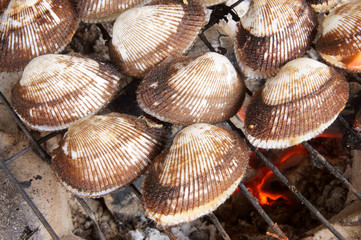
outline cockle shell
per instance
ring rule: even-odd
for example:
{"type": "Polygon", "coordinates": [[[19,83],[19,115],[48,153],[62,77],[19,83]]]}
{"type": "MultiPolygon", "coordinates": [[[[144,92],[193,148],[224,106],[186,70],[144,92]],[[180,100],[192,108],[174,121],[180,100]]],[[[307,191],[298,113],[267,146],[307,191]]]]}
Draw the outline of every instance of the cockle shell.
{"type": "Polygon", "coordinates": [[[84,22],[92,22],[90,23],[99,22],[103,22],[112,21],[116,19],[122,12],[136,5],[145,1],[146,0],[77,0],[77,11],[81,20],[84,22]]]}
{"type": "Polygon", "coordinates": [[[317,12],[324,12],[329,10],[337,4],[340,0],[306,0],[306,2],[310,4],[313,9],[317,12]]]}
{"type": "Polygon", "coordinates": [[[226,0],[199,0],[199,1],[203,6],[207,7],[219,4],[226,2],[226,0]]]}
{"type": "Polygon", "coordinates": [[[321,57],[328,63],[339,68],[350,70],[350,71],[361,72],[361,59],[355,65],[348,63],[348,59],[358,55],[360,59],[361,51],[361,4],[361,0],[356,1],[352,1],[333,10],[324,20],[322,24],[322,34],[316,45],[316,48],[320,54],[321,57]]]}
{"type": "Polygon", "coordinates": [[[237,31],[235,41],[235,53],[240,67],[246,76],[253,78],[265,78],[273,76],[279,71],[279,68],[289,61],[303,55],[313,40],[316,30],[316,26],[317,20],[316,15],[312,8],[302,0],[295,0],[291,1],[285,0],[254,0],[251,5],[246,15],[242,17],[237,26],[237,31]]]}
{"type": "Polygon", "coordinates": [[[0,16],[1,18],[1,13],[5,10],[7,6],[10,1],[11,0],[0,0],[0,16]]]}
{"type": "Polygon", "coordinates": [[[76,123],[71,126],[58,147],[53,154],[52,166],[57,176],[66,188],[75,194],[87,197],[99,197],[112,192],[126,185],[137,178],[145,169],[153,158],[158,154],[161,149],[162,143],[162,133],[161,129],[149,128],[145,121],[129,115],[112,113],[111,114],[100,116],[92,116],[76,123]]]}
{"type": "Polygon", "coordinates": [[[262,148],[284,148],[292,146],[308,140],[323,132],[336,118],[345,106],[349,93],[349,88],[348,83],[342,75],[332,68],[324,64],[314,60],[306,58],[299,58],[286,64],[275,77],[266,81],[265,85],[258,90],[253,96],[246,112],[245,126],[246,130],[246,136],[254,146],[262,148]]]}
{"type": "Polygon", "coordinates": [[[1,17],[0,24],[0,71],[9,71],[22,70],[30,60],[39,55],[50,53],[55,53],[60,51],[69,43],[77,28],[78,22],[75,11],[72,4],[67,0],[60,1],[48,0],[12,0],[1,17]]]}
{"type": "Polygon", "coordinates": [[[110,55],[120,68],[122,72],[128,75],[136,77],[142,77],[153,67],[169,56],[181,55],[189,49],[205,21],[205,15],[204,8],[196,1],[191,1],[187,4],[182,4],[181,1],[173,0],[156,0],[145,6],[137,8],[131,8],[120,15],[116,21],[113,28],[113,38],[110,45],[110,55]]]}
{"type": "Polygon", "coordinates": [[[228,59],[220,54],[210,52],[196,58],[185,57],[169,58],[160,64],[151,72],[146,76],[140,84],[137,91],[137,101],[140,107],[147,113],[163,121],[169,122],[180,125],[188,125],[199,122],[210,123],[215,123],[224,121],[230,118],[238,111],[242,104],[245,93],[245,89],[243,80],[228,59]]]}
{"type": "Polygon", "coordinates": [[[41,131],[53,131],[67,128],[72,123],[83,117],[94,114],[103,108],[112,98],[116,94],[122,75],[111,67],[97,61],[82,57],[78,57],[66,55],[48,54],[33,59],[25,68],[21,80],[13,87],[12,94],[13,107],[23,121],[33,129],[41,131]]]}
{"type": "Polygon", "coordinates": [[[205,124],[195,124],[185,128],[177,134],[170,148],[158,156],[152,164],[143,185],[143,201],[146,215],[161,225],[174,225],[196,219],[203,215],[207,214],[214,210],[232,194],[243,177],[246,171],[248,164],[248,148],[244,140],[239,137],[236,133],[221,127],[205,124]]]}

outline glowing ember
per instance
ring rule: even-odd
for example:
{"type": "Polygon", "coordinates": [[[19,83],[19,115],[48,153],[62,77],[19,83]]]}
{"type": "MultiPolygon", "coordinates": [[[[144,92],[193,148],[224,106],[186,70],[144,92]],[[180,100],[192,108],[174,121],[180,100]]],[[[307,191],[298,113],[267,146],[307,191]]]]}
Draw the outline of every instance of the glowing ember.
{"type": "MultiPolygon", "coordinates": [[[[265,166],[262,166],[258,171],[259,174],[244,184],[249,189],[253,196],[257,198],[261,205],[273,205],[277,200],[282,199],[286,204],[291,205],[293,201],[287,196],[290,195],[290,191],[283,186],[274,183],[279,183],[279,181],[275,181],[276,178],[271,170],[265,166]]],[[[275,165],[281,171],[291,168],[296,166],[304,160],[310,155],[308,151],[301,145],[294,146],[282,151],[282,154],[279,160],[275,165]]],[[[323,133],[316,138],[337,138],[341,140],[342,136],[337,134],[323,133]]]]}

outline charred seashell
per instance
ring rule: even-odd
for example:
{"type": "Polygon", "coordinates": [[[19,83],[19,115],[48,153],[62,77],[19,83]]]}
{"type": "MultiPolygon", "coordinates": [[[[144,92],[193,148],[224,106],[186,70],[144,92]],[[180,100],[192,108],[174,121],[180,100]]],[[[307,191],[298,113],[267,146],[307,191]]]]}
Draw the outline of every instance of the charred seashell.
{"type": "Polygon", "coordinates": [[[329,10],[337,4],[340,0],[306,0],[306,2],[310,4],[313,9],[317,12],[325,12],[329,10]]]}
{"type": "Polygon", "coordinates": [[[153,69],[141,82],[137,91],[137,101],[140,107],[147,113],[163,121],[169,122],[180,125],[188,125],[201,122],[206,123],[215,123],[225,121],[234,115],[240,108],[244,99],[245,91],[243,80],[240,75],[235,69],[229,60],[221,54],[210,52],[196,58],[184,57],[170,57],[153,69]]]}
{"type": "Polygon", "coordinates": [[[323,60],[332,65],[339,68],[349,70],[355,72],[361,72],[361,18],[361,0],[357,1],[352,1],[333,10],[324,20],[322,24],[322,34],[316,45],[316,48],[323,60]]]}
{"type": "Polygon", "coordinates": [[[112,21],[116,19],[122,12],[140,3],[144,2],[144,0],[77,0],[77,11],[81,20],[84,22],[92,22],[90,23],[99,22],[103,22],[112,21]]]}
{"type": "Polygon", "coordinates": [[[14,87],[12,91],[12,97],[13,107],[23,121],[32,129],[42,131],[53,131],[67,128],[72,123],[88,115],[94,114],[103,108],[112,98],[116,94],[122,75],[112,68],[102,63],[87,58],[65,55],[47,54],[33,59],[25,68],[21,79],[14,87]]]}
{"type": "Polygon", "coordinates": [[[29,0],[25,1],[19,0],[12,0],[1,17],[0,26],[0,71],[9,71],[22,70],[29,62],[33,58],[43,54],[60,52],[71,40],[78,26],[78,21],[72,4],[67,0],[60,1],[48,0],[29,0]]]}
{"type": "Polygon", "coordinates": [[[52,166],[57,176],[66,188],[75,194],[86,197],[100,197],[104,195],[115,191],[123,187],[141,175],[150,162],[161,150],[162,142],[161,130],[148,127],[145,121],[129,115],[111,113],[111,114],[100,116],[92,116],[82,120],[72,125],[68,130],[60,144],[53,154],[52,166]]]}
{"type": "Polygon", "coordinates": [[[237,26],[237,31],[235,41],[235,53],[240,67],[246,76],[253,78],[267,78],[276,75],[280,67],[289,61],[303,55],[313,40],[316,30],[316,26],[317,20],[316,15],[312,8],[302,0],[296,0],[292,1],[284,0],[254,0],[245,16],[243,16],[237,26]]]}
{"type": "Polygon", "coordinates": [[[275,77],[266,81],[265,85],[258,90],[253,96],[246,112],[245,126],[246,130],[246,136],[254,146],[262,148],[286,148],[308,140],[323,132],[327,127],[331,125],[338,115],[344,108],[348,98],[349,92],[349,88],[348,83],[342,75],[332,68],[324,64],[308,58],[299,58],[286,64],[275,77]]]}
{"type": "Polygon", "coordinates": [[[123,73],[136,77],[142,77],[153,67],[169,56],[181,55],[189,49],[196,37],[205,20],[205,15],[204,8],[196,1],[191,1],[187,4],[183,4],[179,1],[175,0],[156,0],[145,6],[137,8],[131,8],[120,15],[116,21],[113,28],[113,38],[110,45],[110,56],[118,65],[123,73]]]}
{"type": "Polygon", "coordinates": [[[161,225],[169,226],[194,220],[214,210],[228,198],[232,194],[243,177],[246,171],[248,164],[248,149],[244,140],[240,138],[237,134],[224,128],[207,124],[195,124],[185,128],[177,134],[170,148],[158,156],[152,164],[143,185],[143,201],[146,215],[161,225]]]}

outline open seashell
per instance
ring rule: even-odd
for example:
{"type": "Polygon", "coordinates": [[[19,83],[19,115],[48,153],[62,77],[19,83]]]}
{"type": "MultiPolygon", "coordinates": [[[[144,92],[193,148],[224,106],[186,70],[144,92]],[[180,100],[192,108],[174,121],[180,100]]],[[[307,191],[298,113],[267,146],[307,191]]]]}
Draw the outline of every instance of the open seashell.
{"type": "Polygon", "coordinates": [[[87,58],[65,55],[47,54],[33,59],[25,68],[21,80],[13,87],[12,94],[13,107],[21,119],[34,130],[45,131],[53,131],[67,128],[72,123],[88,115],[94,114],[103,108],[112,98],[116,94],[122,75],[108,65],[87,58]]]}
{"type": "Polygon", "coordinates": [[[355,72],[361,72],[361,23],[361,0],[357,1],[353,1],[343,5],[333,10],[324,20],[322,24],[322,34],[316,45],[316,48],[323,60],[332,65],[339,68],[349,70],[355,72]]]}
{"type": "Polygon", "coordinates": [[[147,113],[163,121],[169,122],[180,125],[188,125],[199,122],[214,123],[225,121],[234,115],[238,111],[242,104],[245,94],[244,82],[229,60],[221,54],[209,52],[197,58],[183,57],[172,57],[167,59],[159,65],[143,79],[138,88],[137,93],[137,101],[140,107],[147,113]]]}
{"type": "Polygon", "coordinates": [[[145,1],[146,0],[77,0],[77,11],[81,20],[88,23],[104,22],[111,21],[115,20],[122,12],[136,5],[145,1]]]}
{"type": "Polygon", "coordinates": [[[313,9],[317,12],[325,12],[329,10],[337,4],[340,0],[306,0],[306,2],[310,4],[313,9]]]}
{"type": "Polygon", "coordinates": [[[60,52],[71,40],[78,26],[78,21],[72,4],[67,0],[60,1],[48,0],[12,0],[1,17],[0,24],[0,71],[10,71],[21,70],[35,57],[43,54],[60,52]]]}
{"type": "Polygon", "coordinates": [[[327,127],[331,125],[345,106],[349,93],[349,88],[348,83],[342,75],[332,68],[324,64],[308,58],[299,58],[286,64],[274,78],[266,81],[265,85],[258,90],[253,96],[246,112],[245,126],[246,132],[246,136],[253,145],[262,148],[286,148],[308,140],[323,132],[327,127]]]}
{"type": "Polygon", "coordinates": [[[205,20],[205,15],[204,8],[196,1],[191,1],[187,4],[183,4],[179,1],[175,0],[156,0],[145,6],[137,8],[131,8],[120,15],[116,21],[113,28],[113,38],[110,45],[110,56],[125,74],[136,77],[142,77],[153,67],[169,56],[180,55],[184,53],[190,48],[205,20]]]}
{"type": "Polygon", "coordinates": [[[161,129],[149,128],[145,121],[129,115],[111,113],[111,114],[100,116],[92,116],[76,123],[71,126],[61,142],[59,147],[53,152],[52,166],[57,176],[66,188],[75,194],[86,197],[100,197],[104,195],[115,191],[125,186],[142,174],[152,159],[158,154],[161,149],[162,143],[162,133],[161,129]]]}
{"type": "Polygon", "coordinates": [[[311,43],[316,32],[316,25],[317,21],[316,14],[309,5],[302,0],[296,0],[292,1],[284,0],[254,0],[245,16],[243,16],[237,26],[237,31],[235,41],[235,53],[240,67],[246,76],[253,78],[267,78],[275,75],[279,70],[279,68],[289,61],[303,55],[311,43]]]}
{"type": "Polygon", "coordinates": [[[244,140],[240,138],[237,134],[224,128],[207,124],[195,124],[185,128],[176,135],[170,148],[158,156],[152,164],[143,185],[143,202],[146,215],[161,225],[169,226],[194,220],[214,210],[228,198],[232,194],[243,177],[246,171],[248,164],[248,148],[244,140]]]}

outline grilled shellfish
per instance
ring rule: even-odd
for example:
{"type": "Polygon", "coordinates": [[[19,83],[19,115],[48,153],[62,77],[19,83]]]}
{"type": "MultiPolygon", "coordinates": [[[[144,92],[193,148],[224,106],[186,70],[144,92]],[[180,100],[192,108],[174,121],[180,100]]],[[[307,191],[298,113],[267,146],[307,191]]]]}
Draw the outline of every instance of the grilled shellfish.
{"type": "Polygon", "coordinates": [[[246,112],[245,124],[246,132],[246,136],[253,145],[262,148],[284,148],[292,146],[308,140],[323,132],[336,118],[343,109],[347,101],[349,93],[349,88],[348,83],[342,75],[332,68],[324,64],[314,60],[306,58],[300,58],[287,63],[274,78],[267,80],[264,86],[259,89],[253,96],[246,112]]]}
{"type": "Polygon", "coordinates": [[[127,9],[132,7],[140,3],[144,2],[144,0],[77,0],[77,11],[81,20],[84,22],[101,22],[112,21],[116,19],[121,13],[127,9]]]}
{"type": "Polygon", "coordinates": [[[267,78],[273,76],[278,72],[279,68],[289,61],[303,55],[311,43],[316,32],[316,25],[317,21],[316,14],[310,6],[302,0],[295,0],[291,1],[285,0],[254,0],[245,16],[243,16],[237,26],[237,31],[235,41],[235,53],[240,67],[245,75],[251,78],[267,78]]]}
{"type": "Polygon", "coordinates": [[[361,18],[361,0],[356,1],[352,1],[333,10],[324,20],[322,24],[322,34],[316,45],[316,48],[323,60],[332,65],[339,68],[349,70],[355,72],[361,72],[361,18]]]}
{"type": "Polygon", "coordinates": [[[150,160],[158,154],[161,149],[162,143],[162,133],[161,129],[149,128],[145,121],[129,115],[112,113],[111,114],[100,116],[92,116],[76,123],[71,126],[53,155],[52,166],[57,176],[66,188],[75,194],[87,197],[99,197],[112,192],[126,185],[137,178],[145,169],[150,162],[150,160]]]}
{"type": "Polygon", "coordinates": [[[163,121],[169,122],[180,125],[188,125],[199,122],[214,123],[225,121],[234,115],[240,107],[244,98],[245,90],[243,80],[228,59],[220,54],[210,52],[196,58],[185,57],[173,58],[168,58],[147,75],[140,84],[137,93],[137,102],[142,109],[149,114],[163,121]]]}
{"type": "Polygon", "coordinates": [[[156,0],[145,6],[137,8],[131,8],[120,15],[116,21],[113,28],[113,38],[110,45],[110,56],[117,64],[123,73],[136,77],[142,77],[153,67],[169,56],[182,55],[190,48],[205,20],[205,15],[204,8],[196,1],[191,1],[187,4],[183,4],[179,1],[175,0],[156,0]]]}
{"type": "Polygon", "coordinates": [[[91,59],[66,55],[48,54],[33,59],[25,68],[21,79],[14,87],[12,91],[12,100],[14,109],[22,120],[34,130],[45,131],[53,131],[67,128],[72,123],[83,117],[94,114],[103,108],[112,98],[116,94],[122,75],[109,66],[91,59]]]}
{"type": "Polygon", "coordinates": [[[248,164],[248,149],[244,140],[240,138],[237,134],[224,128],[207,124],[195,124],[185,128],[176,135],[170,148],[158,156],[151,166],[143,185],[143,201],[146,215],[161,225],[174,225],[193,220],[214,210],[230,196],[234,191],[244,175],[248,164]]]}
{"type": "Polygon", "coordinates": [[[60,52],[70,41],[75,33],[78,25],[78,20],[72,4],[67,0],[60,1],[48,0],[12,0],[1,17],[0,24],[0,71],[9,71],[22,70],[29,62],[33,58],[43,54],[60,52]]]}

